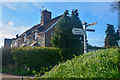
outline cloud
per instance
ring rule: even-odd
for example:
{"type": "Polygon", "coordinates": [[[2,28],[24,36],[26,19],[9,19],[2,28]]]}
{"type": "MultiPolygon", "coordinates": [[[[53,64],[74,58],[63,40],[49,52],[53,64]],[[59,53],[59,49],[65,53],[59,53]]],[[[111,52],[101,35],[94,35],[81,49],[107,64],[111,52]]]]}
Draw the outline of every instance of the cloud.
{"type": "Polygon", "coordinates": [[[17,9],[8,3],[1,3],[4,5],[9,8],[13,10],[15,10],[17,9]]]}
{"type": "Polygon", "coordinates": [[[15,38],[16,36],[16,34],[21,34],[29,28],[30,27],[22,26],[17,26],[19,27],[12,26],[10,25],[14,25],[13,24],[12,20],[11,22],[8,22],[8,24],[4,24],[1,22],[0,21],[0,25],[2,25],[2,28],[0,30],[0,45],[1,43],[0,48],[2,44],[3,47],[4,43],[4,38],[15,38]]]}
{"type": "Polygon", "coordinates": [[[40,2],[32,2],[34,6],[35,5],[37,8],[41,9],[44,9],[44,5],[43,2],[39,3],[40,2]]]}
{"type": "Polygon", "coordinates": [[[9,26],[13,26],[13,22],[11,21],[8,22],[9,26]]]}

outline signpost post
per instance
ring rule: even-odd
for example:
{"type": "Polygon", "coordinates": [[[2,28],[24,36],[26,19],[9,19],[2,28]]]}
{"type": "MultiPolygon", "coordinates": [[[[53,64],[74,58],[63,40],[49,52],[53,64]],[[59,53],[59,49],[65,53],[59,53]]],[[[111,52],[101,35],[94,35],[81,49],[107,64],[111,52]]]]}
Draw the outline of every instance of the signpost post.
{"type": "Polygon", "coordinates": [[[85,22],[83,24],[83,29],[79,28],[73,28],[72,30],[73,34],[79,35],[83,35],[84,37],[84,54],[87,53],[87,38],[86,31],[96,32],[94,31],[96,30],[91,29],[87,29],[85,28],[89,27],[93,25],[96,25],[98,23],[96,22],[86,25],[88,24],[85,22]]]}
{"type": "Polygon", "coordinates": [[[84,54],[87,53],[87,40],[86,31],[87,25],[86,27],[87,23],[85,21],[83,24],[83,29],[85,30],[84,39],[84,54]]]}

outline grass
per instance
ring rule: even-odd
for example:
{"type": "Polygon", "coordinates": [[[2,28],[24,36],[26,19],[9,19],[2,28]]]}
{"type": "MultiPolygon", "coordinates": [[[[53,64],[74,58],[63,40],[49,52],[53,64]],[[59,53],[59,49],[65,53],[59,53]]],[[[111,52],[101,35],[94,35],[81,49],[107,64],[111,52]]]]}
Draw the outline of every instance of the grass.
{"type": "Polygon", "coordinates": [[[78,56],[74,56],[76,57],[72,59],[65,62],[66,63],[61,63],[58,65],[54,66],[51,70],[52,71],[46,72],[44,76],[41,77],[44,78],[118,78],[120,76],[118,72],[119,72],[118,65],[120,68],[120,60],[117,59],[119,58],[118,54],[120,54],[120,50],[119,49],[115,49],[111,48],[111,49],[98,50],[98,51],[89,52],[86,54],[78,56]]]}

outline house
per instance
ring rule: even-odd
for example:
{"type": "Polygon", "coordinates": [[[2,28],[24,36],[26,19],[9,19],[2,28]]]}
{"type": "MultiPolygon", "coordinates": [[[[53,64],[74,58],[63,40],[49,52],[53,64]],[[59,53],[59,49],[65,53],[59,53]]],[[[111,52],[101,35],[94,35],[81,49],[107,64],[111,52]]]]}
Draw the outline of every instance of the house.
{"type": "Polygon", "coordinates": [[[14,39],[13,37],[13,39],[5,38],[4,41],[4,47],[10,47],[12,42],[14,39]]]}
{"type": "Polygon", "coordinates": [[[18,47],[33,46],[47,47],[51,47],[52,46],[51,42],[51,38],[54,34],[55,29],[56,31],[55,26],[57,23],[62,17],[62,15],[59,16],[52,19],[51,20],[51,15],[52,13],[46,9],[47,10],[42,11],[41,14],[41,23],[33,26],[33,27],[27,30],[19,36],[17,34],[16,37],[14,40],[12,40],[11,46],[14,47],[18,47]]]}

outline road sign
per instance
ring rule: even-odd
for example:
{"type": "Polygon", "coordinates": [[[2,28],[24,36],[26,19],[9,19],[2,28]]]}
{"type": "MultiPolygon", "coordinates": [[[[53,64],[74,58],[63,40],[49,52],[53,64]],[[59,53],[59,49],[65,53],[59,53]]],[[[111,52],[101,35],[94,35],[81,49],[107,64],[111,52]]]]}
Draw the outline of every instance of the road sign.
{"type": "Polygon", "coordinates": [[[73,34],[80,35],[84,35],[85,34],[85,30],[80,28],[73,28],[72,31],[73,34]]]}
{"type": "Polygon", "coordinates": [[[90,24],[88,24],[87,27],[91,27],[89,26],[95,25],[98,23],[96,22],[90,24]]]}
{"type": "Polygon", "coordinates": [[[87,29],[87,31],[95,32],[95,30],[93,29],[87,29]]]}
{"type": "Polygon", "coordinates": [[[86,25],[88,24],[85,22],[83,24],[83,29],[79,28],[73,28],[72,30],[73,34],[79,35],[83,35],[84,37],[84,54],[87,53],[87,38],[86,31],[96,32],[94,31],[96,30],[91,29],[87,29],[85,28],[89,27],[93,25],[96,25],[98,23],[96,22],[86,25]]]}

